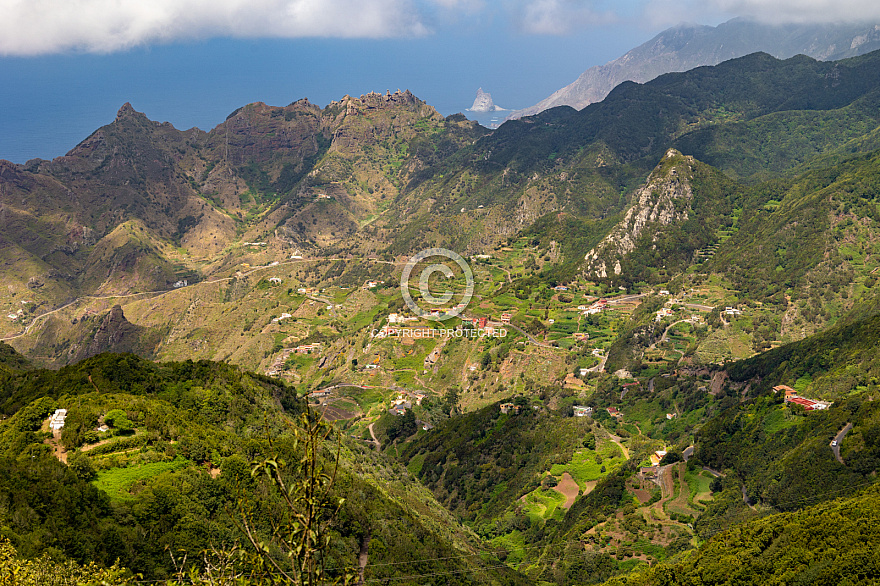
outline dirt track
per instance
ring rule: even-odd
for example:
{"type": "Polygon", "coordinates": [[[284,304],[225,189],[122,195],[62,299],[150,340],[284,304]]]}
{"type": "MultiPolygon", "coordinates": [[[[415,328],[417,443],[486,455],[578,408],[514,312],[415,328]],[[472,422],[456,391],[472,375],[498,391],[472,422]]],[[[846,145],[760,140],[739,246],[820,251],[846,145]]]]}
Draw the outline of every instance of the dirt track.
{"type": "MultiPolygon", "coordinates": [[[[53,454],[57,459],[63,463],[67,464],[67,453],[60,439],[61,434],[60,430],[53,430],[53,436],[44,440],[45,444],[49,445],[52,449],[53,454]]],[[[41,431],[49,431],[49,425],[52,415],[45,420],[41,426],[41,431]]]]}

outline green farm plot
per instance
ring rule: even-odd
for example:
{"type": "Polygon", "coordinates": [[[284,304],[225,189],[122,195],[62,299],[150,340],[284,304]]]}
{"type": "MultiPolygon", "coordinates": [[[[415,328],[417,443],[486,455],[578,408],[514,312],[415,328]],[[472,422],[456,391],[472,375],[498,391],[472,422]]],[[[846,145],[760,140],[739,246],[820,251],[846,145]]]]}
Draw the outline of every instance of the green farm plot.
{"type": "Polygon", "coordinates": [[[710,485],[713,477],[704,471],[693,471],[687,470],[685,474],[685,480],[690,490],[689,503],[692,505],[700,506],[707,501],[712,500],[710,485]]]}
{"type": "Polygon", "coordinates": [[[345,387],[338,389],[339,395],[356,402],[363,411],[368,412],[374,406],[383,402],[385,398],[384,394],[377,389],[361,389],[357,387],[345,387]]]}
{"type": "Polygon", "coordinates": [[[561,520],[563,516],[561,506],[565,501],[565,497],[557,491],[550,489],[539,488],[524,496],[524,512],[531,520],[533,524],[539,522],[553,518],[561,520]]]}
{"type": "Polygon", "coordinates": [[[128,493],[128,489],[139,481],[156,476],[165,472],[175,470],[189,466],[191,462],[180,455],[172,461],[149,463],[123,468],[114,468],[99,472],[93,484],[108,494],[112,500],[134,500],[133,496],[128,493]]]}
{"type": "Polygon", "coordinates": [[[597,450],[582,449],[576,452],[568,464],[554,464],[550,470],[551,475],[559,477],[565,472],[569,473],[583,491],[586,482],[598,480],[606,476],[625,461],[620,448],[613,442],[605,440],[600,442],[597,450]]]}

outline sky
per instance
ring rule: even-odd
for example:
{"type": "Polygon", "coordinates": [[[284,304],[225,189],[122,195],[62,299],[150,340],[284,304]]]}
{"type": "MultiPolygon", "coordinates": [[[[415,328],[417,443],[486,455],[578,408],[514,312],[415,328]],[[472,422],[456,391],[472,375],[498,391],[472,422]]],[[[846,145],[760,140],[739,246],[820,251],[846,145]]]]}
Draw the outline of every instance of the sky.
{"type": "Polygon", "coordinates": [[[513,109],[528,107],[576,79],[585,69],[612,60],[672,25],[685,21],[714,25],[739,15],[770,22],[823,22],[880,18],[880,3],[875,0],[361,0],[0,0],[0,157],[20,163],[32,158],[51,158],[67,152],[97,128],[112,121],[118,108],[127,101],[154,120],[167,121],[182,129],[197,126],[208,131],[241,105],[256,101],[282,106],[304,97],[321,106],[343,96],[407,88],[446,115],[464,110],[471,105],[478,86],[491,93],[497,105],[513,109]]]}

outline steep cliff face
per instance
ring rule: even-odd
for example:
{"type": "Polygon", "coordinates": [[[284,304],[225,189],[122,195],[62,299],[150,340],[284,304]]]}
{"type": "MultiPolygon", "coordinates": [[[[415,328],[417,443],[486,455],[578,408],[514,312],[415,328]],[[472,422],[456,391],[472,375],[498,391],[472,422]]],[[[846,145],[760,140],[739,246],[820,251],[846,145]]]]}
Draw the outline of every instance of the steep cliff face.
{"type": "Polygon", "coordinates": [[[590,276],[605,278],[611,274],[618,275],[622,273],[621,260],[635,249],[638,241],[643,235],[655,232],[662,227],[688,220],[694,193],[692,187],[694,159],[670,148],[661,162],[652,172],[644,186],[634,194],[632,205],[628,208],[622,221],[593,249],[585,257],[585,272],[590,276]]]}

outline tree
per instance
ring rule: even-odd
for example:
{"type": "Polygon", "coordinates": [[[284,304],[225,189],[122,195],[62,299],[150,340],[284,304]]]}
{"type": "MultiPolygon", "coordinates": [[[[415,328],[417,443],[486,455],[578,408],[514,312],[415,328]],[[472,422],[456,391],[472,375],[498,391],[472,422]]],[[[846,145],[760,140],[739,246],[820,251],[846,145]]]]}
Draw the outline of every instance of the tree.
{"type": "Polygon", "coordinates": [[[104,422],[109,426],[121,432],[129,431],[133,428],[133,424],[128,418],[126,413],[120,409],[115,409],[108,412],[104,417],[104,422]]]}
{"type": "Polygon", "coordinates": [[[459,398],[459,390],[455,387],[451,387],[446,391],[445,401],[446,411],[450,416],[454,413],[458,406],[459,398]]]}
{"type": "Polygon", "coordinates": [[[665,465],[679,462],[683,460],[681,453],[673,450],[669,450],[663,458],[661,463],[665,465]]]}
{"type": "Polygon", "coordinates": [[[407,438],[417,432],[418,428],[416,422],[414,413],[408,409],[400,416],[395,416],[387,431],[389,437],[392,441],[398,438],[407,438]]]}
{"type": "Polygon", "coordinates": [[[252,469],[252,478],[265,480],[270,490],[281,499],[282,508],[269,519],[272,531],[267,540],[258,533],[254,505],[249,494],[238,499],[238,523],[255,550],[250,559],[253,574],[268,574],[273,584],[277,582],[302,586],[315,586],[328,583],[341,584],[354,583],[354,573],[346,572],[334,579],[329,576],[325,565],[326,555],[331,543],[330,528],[336,519],[345,499],[335,496],[332,491],[337,477],[341,442],[337,443],[337,451],[326,464],[321,453],[334,428],[308,410],[300,416],[298,427],[291,425],[294,437],[294,449],[299,452],[298,459],[290,463],[278,456],[259,461],[252,469]],[[279,551],[285,560],[275,559],[279,551]]]}
{"type": "Polygon", "coordinates": [[[67,465],[80,479],[87,481],[91,480],[97,475],[90,457],[81,452],[77,451],[68,457],[67,465]]]}
{"type": "Polygon", "coordinates": [[[596,441],[595,437],[593,433],[588,433],[583,440],[583,446],[590,450],[595,450],[596,445],[596,441]]]}

